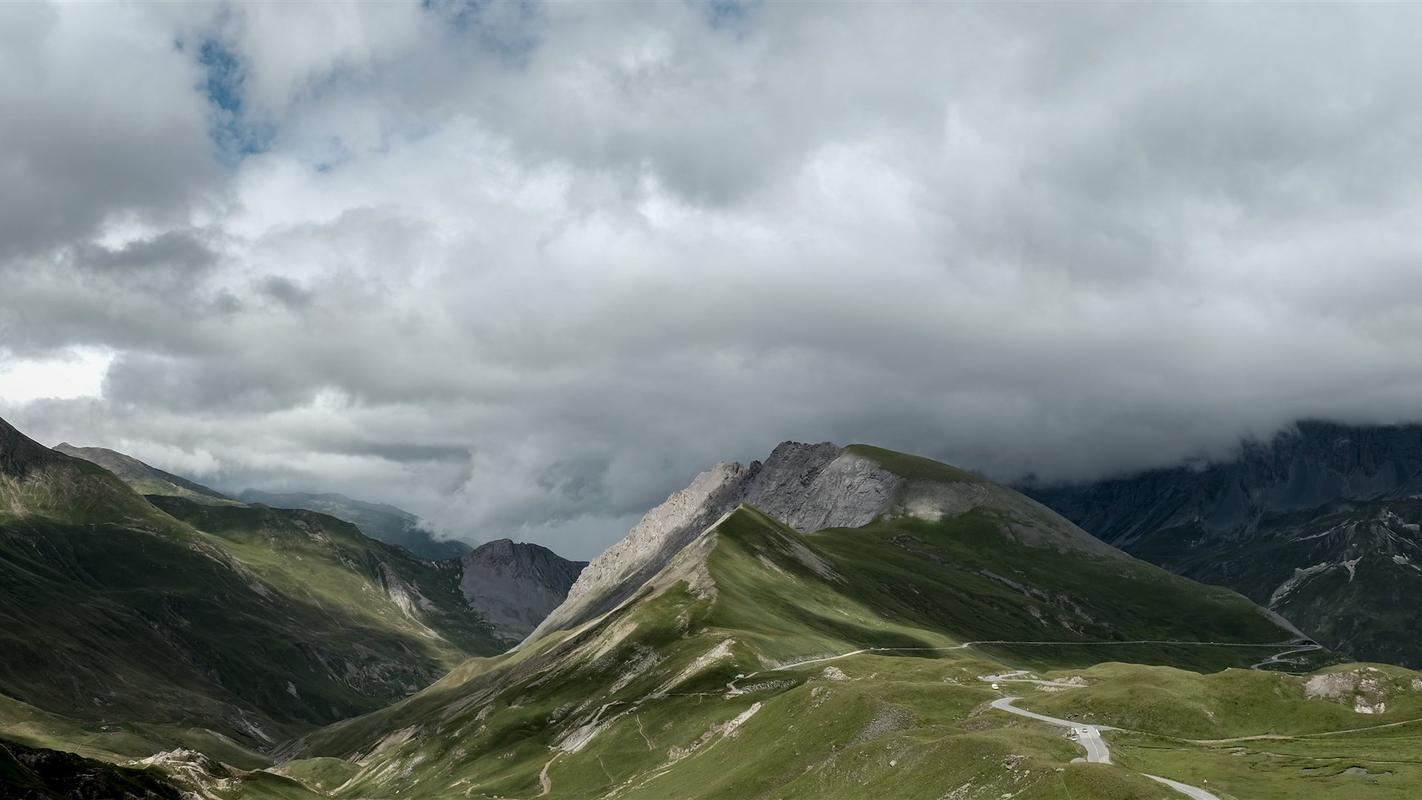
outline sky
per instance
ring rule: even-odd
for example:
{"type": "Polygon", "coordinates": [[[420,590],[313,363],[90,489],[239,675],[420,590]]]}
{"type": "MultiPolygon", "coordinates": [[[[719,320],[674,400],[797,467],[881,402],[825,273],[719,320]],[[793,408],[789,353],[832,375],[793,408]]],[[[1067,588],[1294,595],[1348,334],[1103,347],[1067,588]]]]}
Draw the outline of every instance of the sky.
{"type": "Polygon", "coordinates": [[[779,440],[868,442],[936,457],[1004,479],[1077,480],[1226,454],[1244,437],[1265,437],[1303,417],[1386,423],[1422,419],[1422,62],[1420,6],[654,2],[650,3],[0,4],[0,415],[42,442],[108,446],[223,489],[332,490],[411,509],[442,535],[531,540],[585,558],[621,537],[640,515],[715,461],[762,459],[779,440]]]}

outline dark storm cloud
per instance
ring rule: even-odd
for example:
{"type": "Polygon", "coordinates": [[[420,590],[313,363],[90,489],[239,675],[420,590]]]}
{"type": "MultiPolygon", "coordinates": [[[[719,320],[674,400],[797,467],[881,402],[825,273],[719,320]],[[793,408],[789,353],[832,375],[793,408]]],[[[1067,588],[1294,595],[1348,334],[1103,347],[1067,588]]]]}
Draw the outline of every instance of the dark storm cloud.
{"type": "Polygon", "coordinates": [[[0,123],[4,164],[21,164],[38,200],[4,189],[0,203],[21,215],[0,241],[0,352],[32,359],[79,345],[113,352],[102,398],[0,406],[43,439],[109,445],[222,486],[333,490],[410,508],[447,533],[531,538],[584,557],[622,534],[637,515],[716,460],[762,458],[779,439],[866,441],[924,453],[1003,476],[1079,477],[1226,453],[1243,435],[1266,435],[1302,416],[1381,422],[1417,417],[1422,381],[1422,173],[1414,157],[1422,129],[1422,54],[1411,40],[1422,13],[1413,7],[1065,6],[698,4],[355,6],[135,7],[102,18],[85,6],[15,12],[34,37],[6,39],[1,57],[48,78],[35,83],[0,77],[0,94],[19,99],[33,121],[0,123]],[[131,108],[109,104],[132,78],[164,69],[172,76],[131,108]],[[90,96],[115,120],[109,127],[68,123],[90,96]],[[262,134],[259,147],[232,147],[233,124],[262,134]],[[115,43],[94,41],[105,25],[125,33],[115,43]],[[35,132],[68,125],[49,142],[35,132]]]}
{"type": "Polygon", "coordinates": [[[101,245],[85,244],[77,248],[74,259],[81,267],[130,275],[136,273],[160,271],[190,274],[198,274],[216,264],[217,256],[200,238],[189,232],[169,231],[148,239],[130,241],[117,248],[109,248],[101,245]]]}

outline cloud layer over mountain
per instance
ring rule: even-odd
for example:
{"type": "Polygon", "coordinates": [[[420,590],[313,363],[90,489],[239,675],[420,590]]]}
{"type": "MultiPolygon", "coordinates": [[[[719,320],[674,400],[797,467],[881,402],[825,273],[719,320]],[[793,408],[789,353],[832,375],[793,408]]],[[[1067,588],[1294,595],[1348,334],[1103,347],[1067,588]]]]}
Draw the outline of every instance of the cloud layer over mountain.
{"type": "Polygon", "coordinates": [[[104,356],[99,396],[0,400],[0,413],[43,440],[109,446],[224,487],[331,489],[409,507],[446,532],[533,539],[578,558],[620,537],[631,520],[714,460],[759,458],[779,439],[873,441],[1008,476],[1080,477],[1214,453],[1307,415],[1382,422],[1417,418],[1422,381],[1422,171],[1422,51],[1414,45],[1422,8],[1021,6],[735,4],[733,3],[0,6],[0,365],[104,356]]]}

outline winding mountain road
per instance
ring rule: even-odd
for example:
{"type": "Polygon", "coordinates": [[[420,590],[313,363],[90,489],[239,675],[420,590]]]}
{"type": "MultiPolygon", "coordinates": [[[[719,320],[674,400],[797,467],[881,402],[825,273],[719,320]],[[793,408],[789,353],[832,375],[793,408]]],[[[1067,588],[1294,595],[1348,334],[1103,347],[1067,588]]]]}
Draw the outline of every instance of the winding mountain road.
{"type": "Polygon", "coordinates": [[[1265,660],[1251,666],[1251,669],[1258,670],[1263,670],[1272,665],[1289,663],[1287,657],[1293,655],[1321,650],[1323,647],[1316,643],[1309,643],[1274,655],[1265,660]]]}
{"type": "MultiPolygon", "coordinates": [[[[1079,642],[1025,641],[997,640],[993,641],[971,641],[952,646],[932,647],[867,647],[843,653],[777,665],[763,671],[771,672],[838,660],[865,653],[963,650],[981,645],[1094,645],[1153,644],[1260,648],[1280,645],[1284,650],[1252,666],[1257,671],[1276,664],[1286,663],[1287,656],[1323,649],[1317,643],[1300,644],[1296,642],[1255,644],[1246,643],[1157,640],[1079,642]]],[[[1017,697],[1005,696],[991,702],[991,708],[1070,730],[1075,734],[1075,740],[1086,750],[1086,763],[1112,764],[1109,746],[1100,733],[1104,730],[1118,730],[1109,726],[1097,726],[1048,716],[1014,706],[1017,697]]],[[[1218,796],[1204,789],[1155,775],[1139,773],[1145,777],[1194,800],[1221,800],[1218,796]]],[[[1071,684],[1023,677],[1029,673],[1021,670],[1002,674],[980,676],[980,680],[992,683],[995,690],[999,683],[1017,682],[1062,688],[1075,688],[1071,684]]],[[[737,676],[727,684],[727,696],[746,693],[734,684],[762,673],[754,672],[737,676]]]]}
{"type": "Polygon", "coordinates": [[[1195,800],[1221,800],[1218,796],[1203,789],[1161,777],[1148,774],[1140,773],[1145,777],[1175,790],[1195,800]]]}
{"type": "MultiPolygon", "coordinates": [[[[1086,751],[1086,759],[1087,763],[1112,764],[1109,747],[1101,735],[1101,730],[1116,730],[1108,726],[1098,726],[1084,724],[1040,714],[1017,707],[1012,703],[1019,698],[1003,697],[990,703],[993,708],[1060,727],[1069,728],[1077,737],[1077,742],[1083,746],[1086,751]]],[[[1218,796],[1204,789],[1158,776],[1142,773],[1144,777],[1168,787],[1195,800],[1221,800],[1218,796]]]]}
{"type": "MultiPolygon", "coordinates": [[[[1111,764],[1109,747],[1101,737],[1102,727],[1073,722],[1068,720],[1047,716],[1019,708],[1013,704],[1018,698],[1008,696],[992,701],[991,707],[1013,714],[1044,722],[1056,726],[1070,729],[1079,737],[1077,742],[1085,748],[1087,763],[1111,764]]],[[[1115,730],[1108,727],[1107,730],[1115,730]]]]}

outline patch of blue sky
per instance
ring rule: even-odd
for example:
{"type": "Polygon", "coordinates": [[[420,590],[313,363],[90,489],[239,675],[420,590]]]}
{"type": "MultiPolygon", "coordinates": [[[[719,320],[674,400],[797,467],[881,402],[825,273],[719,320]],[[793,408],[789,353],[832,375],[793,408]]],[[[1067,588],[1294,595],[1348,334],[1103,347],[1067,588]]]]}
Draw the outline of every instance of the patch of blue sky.
{"type": "MultiPolygon", "coordinates": [[[[212,110],[212,122],[209,131],[222,161],[231,165],[250,155],[262,152],[269,148],[276,135],[275,126],[270,123],[253,119],[247,111],[244,95],[245,67],[240,58],[231,48],[218,39],[206,38],[197,44],[193,56],[203,72],[201,80],[196,88],[204,93],[212,110]]],[[[188,50],[187,44],[180,39],[174,45],[180,50],[188,50]]]]}
{"type": "Polygon", "coordinates": [[[762,5],[762,0],[687,0],[693,5],[701,8],[708,25],[716,29],[741,34],[745,33],[748,29],[755,11],[762,5]]]}
{"type": "Polygon", "coordinates": [[[540,21],[539,4],[533,0],[422,0],[422,6],[427,12],[439,15],[454,32],[476,43],[485,50],[495,55],[508,66],[522,66],[539,44],[538,29],[540,21]]]}

